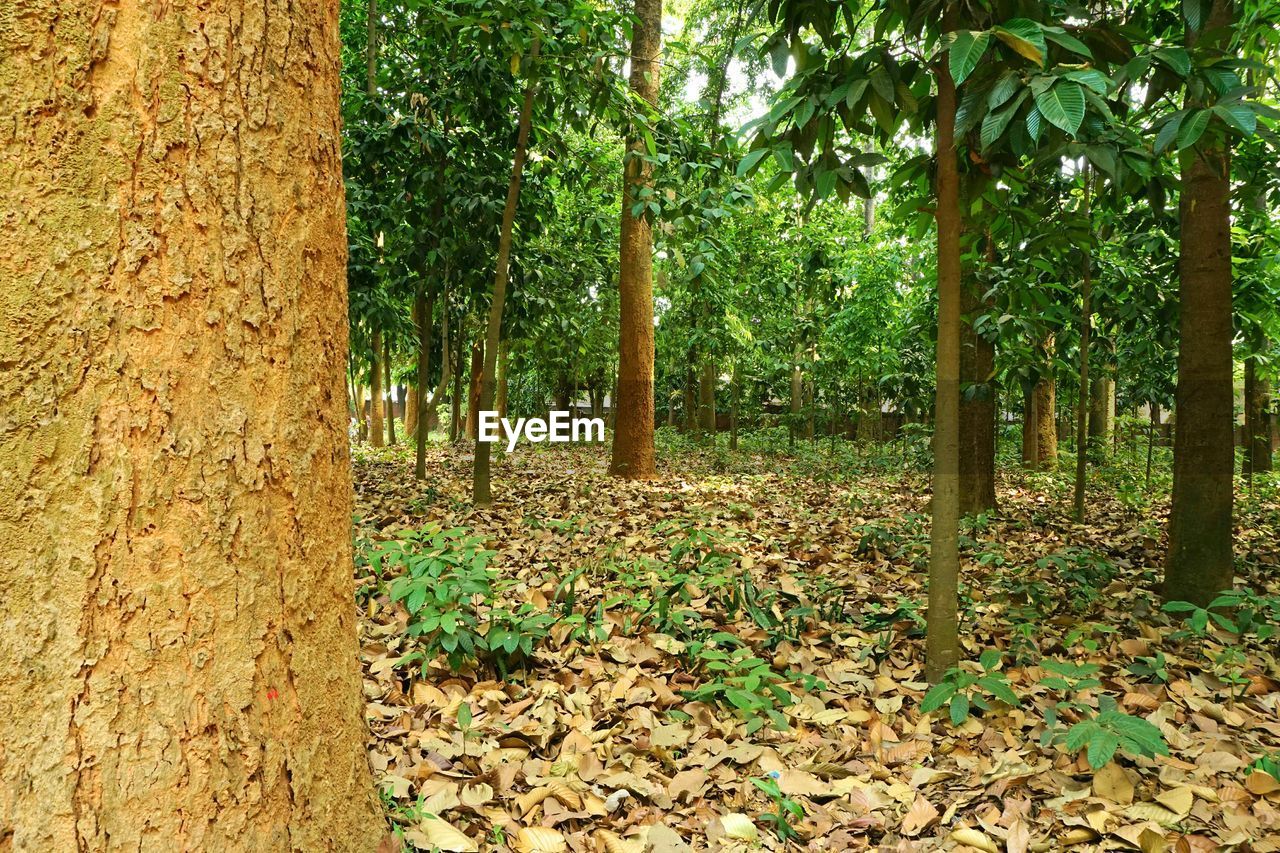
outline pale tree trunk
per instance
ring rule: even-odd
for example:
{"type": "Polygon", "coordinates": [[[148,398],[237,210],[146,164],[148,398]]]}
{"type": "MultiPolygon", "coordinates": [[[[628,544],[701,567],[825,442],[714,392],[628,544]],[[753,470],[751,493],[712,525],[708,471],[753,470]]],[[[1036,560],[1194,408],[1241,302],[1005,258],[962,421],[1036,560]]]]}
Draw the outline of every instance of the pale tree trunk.
{"type": "MultiPolygon", "coordinates": [[[[524,165],[531,126],[535,87],[531,80],[525,87],[518,122],[518,130],[512,170],[500,230],[494,283],[488,318],[479,394],[479,411],[489,411],[494,408],[496,371],[501,341],[501,325],[507,287],[514,221],[517,212],[524,165]]],[[[490,461],[490,443],[482,442],[476,445],[473,467],[473,502],[477,505],[491,504],[490,461]]],[[[539,53],[539,43],[535,37],[530,56],[535,62],[539,53]]]]}
{"type": "MultiPolygon", "coordinates": [[[[620,304],[618,394],[615,404],[616,418],[610,468],[612,474],[631,479],[652,478],[656,472],[654,442],[654,349],[651,217],[643,212],[638,218],[632,212],[639,190],[652,184],[652,168],[644,159],[645,144],[634,123],[628,132],[621,210],[619,284],[620,304]]],[[[657,105],[661,38],[662,0],[635,0],[631,54],[630,89],[638,98],[652,106],[657,105]]]]}
{"type": "MultiPolygon", "coordinates": [[[[960,293],[961,289],[959,176],[955,143],[956,89],[943,54],[935,68],[938,84],[936,145],[937,159],[936,191],[938,310],[933,484],[931,506],[931,530],[926,647],[926,678],[936,684],[959,660],[958,615],[959,433],[960,293]]],[[[944,12],[944,31],[956,29],[956,7],[949,3],[944,12]]]]}
{"type": "Polygon", "coordinates": [[[729,450],[738,451],[739,439],[738,435],[741,398],[741,370],[739,362],[735,362],[731,376],[731,386],[730,391],[731,397],[729,450]]]}
{"type": "MultiPolygon", "coordinates": [[[[1180,214],[1181,236],[1179,264],[1180,338],[1175,406],[1174,469],[1168,550],[1163,591],[1166,599],[1190,601],[1202,606],[1233,584],[1232,517],[1234,466],[1234,421],[1232,291],[1230,216],[1230,151],[1224,128],[1215,120],[1192,149],[1182,153],[1180,214]]],[[[1205,33],[1220,40],[1229,30],[1234,14],[1229,0],[1214,0],[1204,23],[1205,33]]],[[[1188,30],[1188,45],[1197,41],[1196,34],[1188,30]]],[[[1188,107],[1202,106],[1188,97],[1188,107]]]]}
{"type": "Polygon", "coordinates": [[[446,283],[443,294],[441,347],[442,359],[440,382],[433,392],[428,395],[430,376],[430,360],[433,336],[434,294],[429,298],[421,288],[415,299],[415,314],[418,325],[418,356],[417,371],[418,391],[412,400],[406,403],[406,421],[410,410],[414,412],[414,428],[411,432],[415,446],[415,479],[425,479],[425,461],[427,440],[432,427],[436,408],[450,379],[451,355],[449,332],[449,309],[448,272],[446,268],[446,283]]]}
{"type": "Polygon", "coordinates": [[[1035,345],[1040,352],[1042,374],[1027,393],[1024,411],[1022,455],[1023,464],[1032,469],[1051,470],[1056,466],[1057,456],[1056,391],[1052,365],[1055,343],[1053,334],[1048,334],[1035,345]]]}
{"type": "Polygon", "coordinates": [[[457,443],[463,436],[463,419],[462,404],[463,392],[463,349],[465,337],[465,315],[460,322],[460,327],[458,331],[453,362],[453,389],[451,397],[451,406],[450,441],[457,443]]]}
{"type": "Polygon", "coordinates": [[[416,442],[418,425],[419,394],[416,386],[410,385],[406,390],[404,414],[404,431],[406,439],[416,442]]]}
{"type": "Polygon", "coordinates": [[[384,831],[367,764],[352,592],[351,486],[342,385],[347,354],[346,247],[341,176],[337,4],[310,2],[100,4],[44,0],[0,11],[0,147],[3,309],[0,313],[0,600],[4,670],[0,690],[0,847],[23,850],[373,850],[384,831]]]}
{"type": "Polygon", "coordinates": [[[371,338],[371,376],[370,380],[371,400],[369,439],[372,446],[383,447],[385,443],[384,414],[385,410],[382,356],[383,346],[381,329],[374,327],[371,338]]]}

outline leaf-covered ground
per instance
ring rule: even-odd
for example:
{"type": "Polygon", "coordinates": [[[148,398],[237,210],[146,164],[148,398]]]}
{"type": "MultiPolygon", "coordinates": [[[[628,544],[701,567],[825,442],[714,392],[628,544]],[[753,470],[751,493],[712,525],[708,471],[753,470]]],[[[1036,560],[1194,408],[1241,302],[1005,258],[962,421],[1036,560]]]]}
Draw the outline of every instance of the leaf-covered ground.
{"type": "MultiPolygon", "coordinates": [[[[466,448],[432,447],[427,481],[416,484],[405,450],[356,451],[357,586],[371,759],[396,830],[408,849],[549,851],[816,850],[1168,850],[1280,850],[1280,671],[1268,620],[1280,620],[1279,509],[1274,482],[1241,494],[1236,546],[1242,580],[1256,595],[1217,620],[1172,622],[1155,591],[1162,554],[1163,501],[1148,499],[1140,460],[1123,459],[1091,488],[1088,525],[1072,524],[1066,474],[1001,473],[999,514],[965,528],[962,602],[966,696],[923,714],[923,626],[928,538],[928,479],[893,448],[802,446],[796,454],[705,452],[686,445],[663,450],[658,480],[632,484],[607,477],[607,451],[597,447],[523,447],[495,465],[494,506],[476,511],[469,502],[471,456],[466,448]],[[505,680],[484,656],[454,672],[443,656],[401,662],[422,643],[406,634],[410,613],[389,592],[396,571],[371,567],[369,558],[390,539],[430,526],[466,528],[493,549],[499,607],[548,615],[505,680]],[[1108,709],[1123,735],[1130,718],[1145,720],[1162,733],[1167,755],[1089,728],[1108,709]]],[[[1153,493],[1168,490],[1159,465],[1153,493]]]]}

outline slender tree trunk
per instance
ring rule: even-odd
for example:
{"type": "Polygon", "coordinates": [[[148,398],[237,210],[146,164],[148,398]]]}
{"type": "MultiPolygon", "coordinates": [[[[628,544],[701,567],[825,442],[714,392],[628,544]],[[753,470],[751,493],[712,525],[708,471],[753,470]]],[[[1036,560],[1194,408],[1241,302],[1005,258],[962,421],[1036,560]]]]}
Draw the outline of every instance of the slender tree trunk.
{"type": "Polygon", "coordinates": [[[500,417],[506,417],[508,405],[509,387],[508,365],[509,361],[509,342],[504,338],[500,345],[498,367],[498,381],[495,406],[500,417]]]}
{"type": "Polygon", "coordinates": [[[405,392],[404,415],[404,432],[406,439],[412,441],[416,444],[418,424],[419,394],[415,386],[409,385],[405,392]]]}
{"type": "MultiPolygon", "coordinates": [[[[643,211],[639,217],[632,214],[641,189],[652,185],[652,169],[644,158],[645,144],[637,127],[633,124],[628,133],[621,211],[619,283],[620,304],[619,353],[617,411],[610,470],[615,475],[631,479],[650,478],[656,475],[654,443],[654,342],[653,313],[651,217],[643,211]]],[[[630,89],[639,99],[656,108],[658,95],[661,40],[662,0],[634,0],[636,21],[632,32],[630,89]]]]}
{"type": "Polygon", "coordinates": [[[710,438],[714,444],[716,429],[716,416],[715,391],[717,376],[716,365],[709,359],[704,359],[700,372],[698,388],[699,394],[699,419],[701,431],[710,438]]]}
{"type": "MultiPolygon", "coordinates": [[[[494,284],[488,317],[479,400],[479,411],[493,411],[496,391],[497,364],[501,345],[501,326],[507,288],[514,221],[517,212],[524,165],[531,127],[535,87],[531,79],[525,86],[521,110],[519,115],[517,140],[499,237],[494,284]]],[[[477,505],[487,505],[492,502],[490,475],[491,444],[482,441],[476,447],[473,469],[473,502],[477,505]]],[[[531,58],[536,60],[539,52],[539,42],[535,39],[532,46],[531,58]]]]}
{"type": "Polygon", "coordinates": [[[1272,445],[1272,417],[1270,413],[1271,390],[1269,380],[1258,375],[1256,356],[1251,356],[1245,360],[1245,432],[1243,474],[1251,479],[1255,472],[1268,472],[1273,470],[1272,445]]]}
{"type": "Polygon", "coordinates": [[[0,847],[16,850],[373,850],[384,830],[368,769],[351,589],[351,483],[342,387],[348,344],[336,5],[278,0],[107,4],[43,0],[0,6],[0,219],[3,223],[0,328],[0,604],[4,670],[0,682],[0,847]]]}
{"type": "MultiPolygon", "coordinates": [[[[418,338],[417,371],[417,389],[411,391],[406,403],[406,433],[413,440],[415,447],[415,479],[425,479],[425,453],[430,424],[428,418],[430,371],[430,359],[433,342],[433,321],[435,297],[427,294],[425,283],[420,276],[415,292],[414,315],[418,338]]],[[[446,343],[443,352],[448,352],[446,343]]],[[[445,314],[447,319],[447,304],[445,314]]]]}
{"type": "Polygon", "coordinates": [[[804,377],[801,362],[803,351],[802,341],[797,340],[793,349],[792,370],[790,380],[790,408],[789,443],[793,448],[800,428],[803,407],[804,377]]]}
{"type": "Polygon", "coordinates": [[[374,447],[383,447],[385,443],[384,415],[385,411],[385,396],[383,388],[383,336],[380,328],[374,327],[371,338],[371,369],[370,386],[371,392],[370,429],[370,444],[374,447]]]}
{"type": "MultiPolygon", "coordinates": [[[[1214,121],[1194,147],[1182,153],[1181,236],[1179,265],[1180,339],[1175,410],[1174,471],[1164,592],[1166,598],[1206,605],[1218,592],[1231,587],[1234,575],[1232,548],[1232,517],[1234,462],[1232,280],[1230,224],[1230,145],[1220,122],[1214,121]]],[[[1220,39],[1228,33],[1234,16],[1230,0],[1214,0],[1203,26],[1208,37],[1220,39]]],[[[1186,42],[1193,46],[1198,36],[1189,29],[1186,42]]],[[[1187,106],[1201,106],[1189,97],[1187,106]]]]}
{"type": "Polygon", "coordinates": [[[737,451],[739,444],[738,434],[741,398],[741,391],[740,364],[735,362],[731,376],[731,398],[729,447],[730,451],[737,451]]]}
{"type": "Polygon", "coordinates": [[[385,418],[388,446],[393,446],[397,443],[395,428],[395,400],[392,392],[393,388],[391,366],[390,342],[384,334],[383,341],[383,359],[384,381],[385,386],[384,393],[386,409],[385,418]]]}
{"type": "Polygon", "coordinates": [[[466,435],[474,441],[478,434],[478,414],[480,407],[480,400],[484,361],[484,338],[478,338],[471,344],[469,381],[467,398],[466,435]]]}
{"type": "Polygon", "coordinates": [[[455,354],[453,362],[453,392],[451,396],[451,410],[450,441],[455,443],[461,440],[463,423],[462,403],[463,393],[463,344],[465,337],[465,316],[460,324],[457,337],[455,354]]]}
{"type": "Polygon", "coordinates": [[[1088,223],[1089,242],[1083,250],[1082,271],[1082,310],[1080,330],[1079,375],[1079,397],[1077,402],[1076,467],[1073,502],[1074,516],[1077,522],[1083,522],[1085,514],[1085,498],[1088,457],[1087,450],[1090,418],[1089,405],[1090,380],[1089,371],[1090,342],[1092,329],[1092,225],[1090,201],[1091,179],[1090,171],[1087,165],[1083,172],[1083,210],[1088,223]]]}
{"type": "MultiPolygon", "coordinates": [[[[961,297],[959,176],[955,144],[956,90],[944,53],[934,68],[938,84],[936,146],[937,158],[936,192],[938,312],[933,484],[926,648],[926,678],[936,684],[959,660],[958,617],[959,440],[960,364],[960,301],[961,297]]],[[[955,3],[948,3],[943,14],[943,30],[955,30],[958,16],[955,3]]]]}
{"type": "MultiPolygon", "coordinates": [[[[961,312],[968,319],[962,322],[960,332],[960,382],[965,391],[960,402],[959,500],[961,515],[975,515],[996,509],[995,476],[995,395],[993,385],[995,370],[995,353],[993,344],[974,330],[973,321],[988,306],[981,300],[980,287],[970,269],[961,291],[961,312]]],[[[993,261],[994,247],[988,234],[987,258],[993,261]]]]}

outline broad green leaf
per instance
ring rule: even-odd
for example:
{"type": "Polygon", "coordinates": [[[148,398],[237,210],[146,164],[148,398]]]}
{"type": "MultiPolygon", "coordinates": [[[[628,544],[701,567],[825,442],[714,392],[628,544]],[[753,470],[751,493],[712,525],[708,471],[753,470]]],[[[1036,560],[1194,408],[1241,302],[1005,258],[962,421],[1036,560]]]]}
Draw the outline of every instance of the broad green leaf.
{"type": "Polygon", "coordinates": [[[1109,731],[1099,730],[1089,739],[1086,757],[1090,766],[1096,770],[1104,766],[1111,760],[1120,744],[1120,738],[1109,731]]]}
{"type": "Polygon", "coordinates": [[[1001,106],[1012,96],[1019,86],[1020,78],[1016,71],[1009,69],[1002,73],[993,85],[988,95],[987,103],[989,108],[993,110],[1001,106]]]}
{"type": "Polygon", "coordinates": [[[1082,83],[1097,93],[1105,95],[1108,91],[1109,85],[1107,77],[1095,69],[1077,69],[1066,72],[1062,76],[1066,79],[1082,83]]]}
{"type": "Polygon", "coordinates": [[[1207,109],[1195,111],[1188,115],[1182,123],[1177,135],[1177,146],[1180,151],[1193,146],[1201,137],[1209,122],[1212,112],[1207,109]]]}
{"type": "Polygon", "coordinates": [[[1038,108],[1034,106],[1029,110],[1025,123],[1028,133],[1033,143],[1038,143],[1040,139],[1043,129],[1042,122],[1043,117],[1038,108]]]}
{"type": "Polygon", "coordinates": [[[1252,136],[1256,129],[1257,117],[1252,108],[1244,103],[1216,104],[1212,109],[1222,120],[1245,136],[1252,136]]]}
{"type": "Polygon", "coordinates": [[[760,148],[749,153],[740,161],[736,170],[736,174],[740,177],[744,176],[751,171],[754,166],[771,153],[771,149],[767,148],[760,148]]]}
{"type": "Polygon", "coordinates": [[[920,707],[921,713],[929,713],[939,708],[949,700],[956,690],[954,683],[947,681],[943,681],[931,688],[924,697],[920,707]]]}
{"type": "Polygon", "coordinates": [[[1039,66],[1043,67],[1047,50],[1044,34],[1039,24],[1025,18],[1013,18],[1001,26],[995,27],[992,31],[999,39],[1020,55],[1039,66]]]}
{"type": "Polygon", "coordinates": [[[1180,47],[1165,47],[1154,51],[1152,55],[1168,68],[1180,77],[1185,78],[1191,73],[1191,59],[1186,50],[1180,47]]]}
{"type": "Polygon", "coordinates": [[[1058,28],[1046,28],[1043,33],[1047,39],[1076,54],[1089,59],[1093,58],[1091,50],[1080,40],[1065,32],[1058,31],[1058,28]]]}
{"type": "Polygon", "coordinates": [[[952,77],[956,85],[960,85],[971,73],[978,64],[990,41],[990,33],[985,31],[981,32],[962,30],[955,33],[949,49],[949,66],[952,77]]]}
{"type": "Polygon", "coordinates": [[[1199,31],[1202,25],[1203,19],[1203,4],[1202,0],[1182,0],[1182,8],[1183,16],[1191,30],[1195,31],[1199,31]]]}
{"type": "Polygon", "coordinates": [[[1083,92],[1079,84],[1068,81],[1061,81],[1035,96],[1036,105],[1047,121],[1070,134],[1075,134],[1084,118],[1085,102],[1083,92]]]}
{"type": "MultiPolygon", "coordinates": [[[[1185,116],[1185,112],[1179,112],[1170,117],[1161,127],[1156,136],[1154,143],[1154,150],[1158,155],[1170,146],[1176,137],[1182,121],[1185,116]]],[[[1180,612],[1169,608],[1175,605],[1187,605],[1190,610],[1196,607],[1186,602],[1169,602],[1163,609],[1167,612],[1180,612]]]]}
{"type": "Polygon", "coordinates": [[[952,724],[956,726],[962,725],[969,715],[969,700],[967,695],[963,694],[957,694],[952,699],[949,706],[949,717],[952,724]]]}
{"type": "Polygon", "coordinates": [[[1006,108],[996,112],[991,112],[984,118],[981,128],[981,144],[983,148],[989,147],[1004,133],[1026,97],[1025,89],[1021,96],[1006,108]]]}

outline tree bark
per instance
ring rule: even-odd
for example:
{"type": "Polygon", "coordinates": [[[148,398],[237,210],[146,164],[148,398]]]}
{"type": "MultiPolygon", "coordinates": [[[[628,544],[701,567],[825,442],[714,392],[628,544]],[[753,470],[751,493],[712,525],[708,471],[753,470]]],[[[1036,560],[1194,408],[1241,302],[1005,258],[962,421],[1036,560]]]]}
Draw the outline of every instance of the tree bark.
{"type": "Polygon", "coordinates": [[[0,10],[0,228],[6,236],[0,259],[0,508],[0,660],[0,847],[21,850],[373,850],[384,831],[367,764],[351,581],[351,486],[343,385],[348,343],[336,4],[312,2],[101,4],[46,0],[0,10]]]}
{"type": "Polygon", "coordinates": [[[509,382],[508,368],[509,360],[509,345],[507,340],[503,339],[500,345],[498,365],[498,374],[495,407],[500,417],[506,417],[508,408],[509,382]]]}
{"type": "MultiPolygon", "coordinates": [[[[1080,329],[1079,376],[1079,390],[1077,403],[1076,468],[1073,501],[1074,518],[1078,522],[1083,522],[1085,514],[1085,498],[1088,457],[1087,449],[1090,420],[1090,384],[1089,363],[1092,326],[1092,256],[1091,245],[1084,248],[1082,266],[1082,311],[1080,329]]],[[[1090,171],[1087,164],[1083,171],[1083,211],[1089,222],[1088,232],[1092,240],[1092,227],[1090,201],[1090,171]]]]}
{"type": "Polygon", "coordinates": [[[704,359],[699,376],[698,390],[699,404],[699,428],[714,444],[716,429],[716,415],[715,392],[717,377],[716,365],[710,359],[704,359]]]}
{"type": "Polygon", "coordinates": [[[1265,378],[1258,376],[1256,357],[1252,356],[1245,360],[1245,439],[1243,472],[1247,478],[1258,472],[1273,471],[1272,442],[1272,416],[1270,412],[1271,394],[1270,382],[1265,378]]]}
{"type": "Polygon", "coordinates": [[[465,339],[465,315],[460,323],[456,344],[456,349],[453,361],[453,391],[451,397],[451,408],[450,441],[456,443],[461,439],[463,422],[462,404],[463,388],[463,343],[465,339]]]}
{"type": "MultiPolygon", "coordinates": [[[[620,304],[618,394],[615,406],[617,411],[610,470],[614,475],[633,479],[652,478],[656,473],[654,442],[654,348],[651,217],[643,213],[637,218],[632,211],[641,189],[652,186],[652,168],[644,159],[645,143],[634,122],[628,132],[621,210],[619,284],[620,304]]],[[[630,89],[639,99],[656,108],[659,84],[659,58],[661,46],[662,0],[634,0],[635,19],[631,49],[630,89]]]]}
{"type": "Polygon", "coordinates": [[[404,431],[407,440],[413,440],[416,444],[418,423],[419,395],[416,386],[407,386],[405,397],[404,431]]]}
{"type": "Polygon", "coordinates": [[[472,342],[470,353],[470,368],[467,400],[466,427],[466,435],[474,441],[478,434],[478,417],[484,361],[484,338],[478,338],[472,342]]]}
{"type": "MultiPolygon", "coordinates": [[[[1234,576],[1232,548],[1232,515],[1234,464],[1234,421],[1232,291],[1230,220],[1230,153],[1228,139],[1220,121],[1214,120],[1194,147],[1182,153],[1180,215],[1181,237],[1179,261],[1180,339],[1175,407],[1174,472],[1164,590],[1165,598],[1206,605],[1218,592],[1231,587],[1234,576]]],[[[1214,0],[1203,26],[1208,37],[1220,40],[1229,32],[1233,16],[1231,0],[1214,0]]],[[[1197,34],[1188,29],[1187,42],[1190,47],[1198,40],[1197,34]]],[[[1201,106],[1189,95],[1188,106],[1201,106]]]]}
{"type": "MultiPolygon", "coordinates": [[[[531,129],[535,85],[531,78],[525,87],[518,122],[518,130],[513,162],[500,230],[494,282],[487,325],[479,395],[479,411],[490,411],[494,408],[498,356],[501,346],[501,324],[508,282],[514,220],[517,212],[527,147],[531,129]]],[[[476,447],[473,468],[473,504],[488,505],[492,501],[490,475],[491,444],[481,441],[476,447]]],[[[536,61],[539,53],[539,42],[535,37],[529,58],[536,61]]]]}
{"type": "Polygon", "coordinates": [[[730,429],[729,447],[730,451],[737,451],[739,446],[739,422],[741,398],[741,368],[739,363],[735,362],[731,376],[731,387],[730,391],[731,399],[730,419],[729,423],[730,429]]]}
{"type": "Polygon", "coordinates": [[[988,306],[981,300],[980,286],[971,273],[962,284],[960,311],[967,319],[960,326],[960,382],[965,391],[960,402],[959,500],[961,515],[974,515],[996,509],[995,474],[996,433],[995,429],[996,403],[993,383],[995,371],[995,345],[974,331],[973,320],[988,306]]]}
{"type": "MultiPolygon", "coordinates": [[[[931,533],[926,640],[926,678],[935,684],[959,661],[958,615],[959,443],[960,363],[960,301],[961,297],[959,176],[955,138],[956,90],[944,53],[934,68],[938,86],[936,142],[936,193],[938,312],[933,484],[931,506],[931,533]]],[[[955,3],[948,3],[943,14],[943,31],[956,29],[957,9],[955,3]]]]}
{"type": "Polygon", "coordinates": [[[385,430],[384,426],[385,396],[383,385],[384,372],[382,362],[383,342],[381,329],[374,327],[371,338],[371,375],[370,380],[371,398],[370,425],[370,444],[374,447],[385,447],[385,430]]]}
{"type": "Polygon", "coordinates": [[[384,334],[383,339],[383,347],[384,393],[386,410],[385,417],[387,446],[393,446],[397,443],[395,427],[395,402],[393,392],[393,383],[392,379],[390,341],[384,334]]]}

